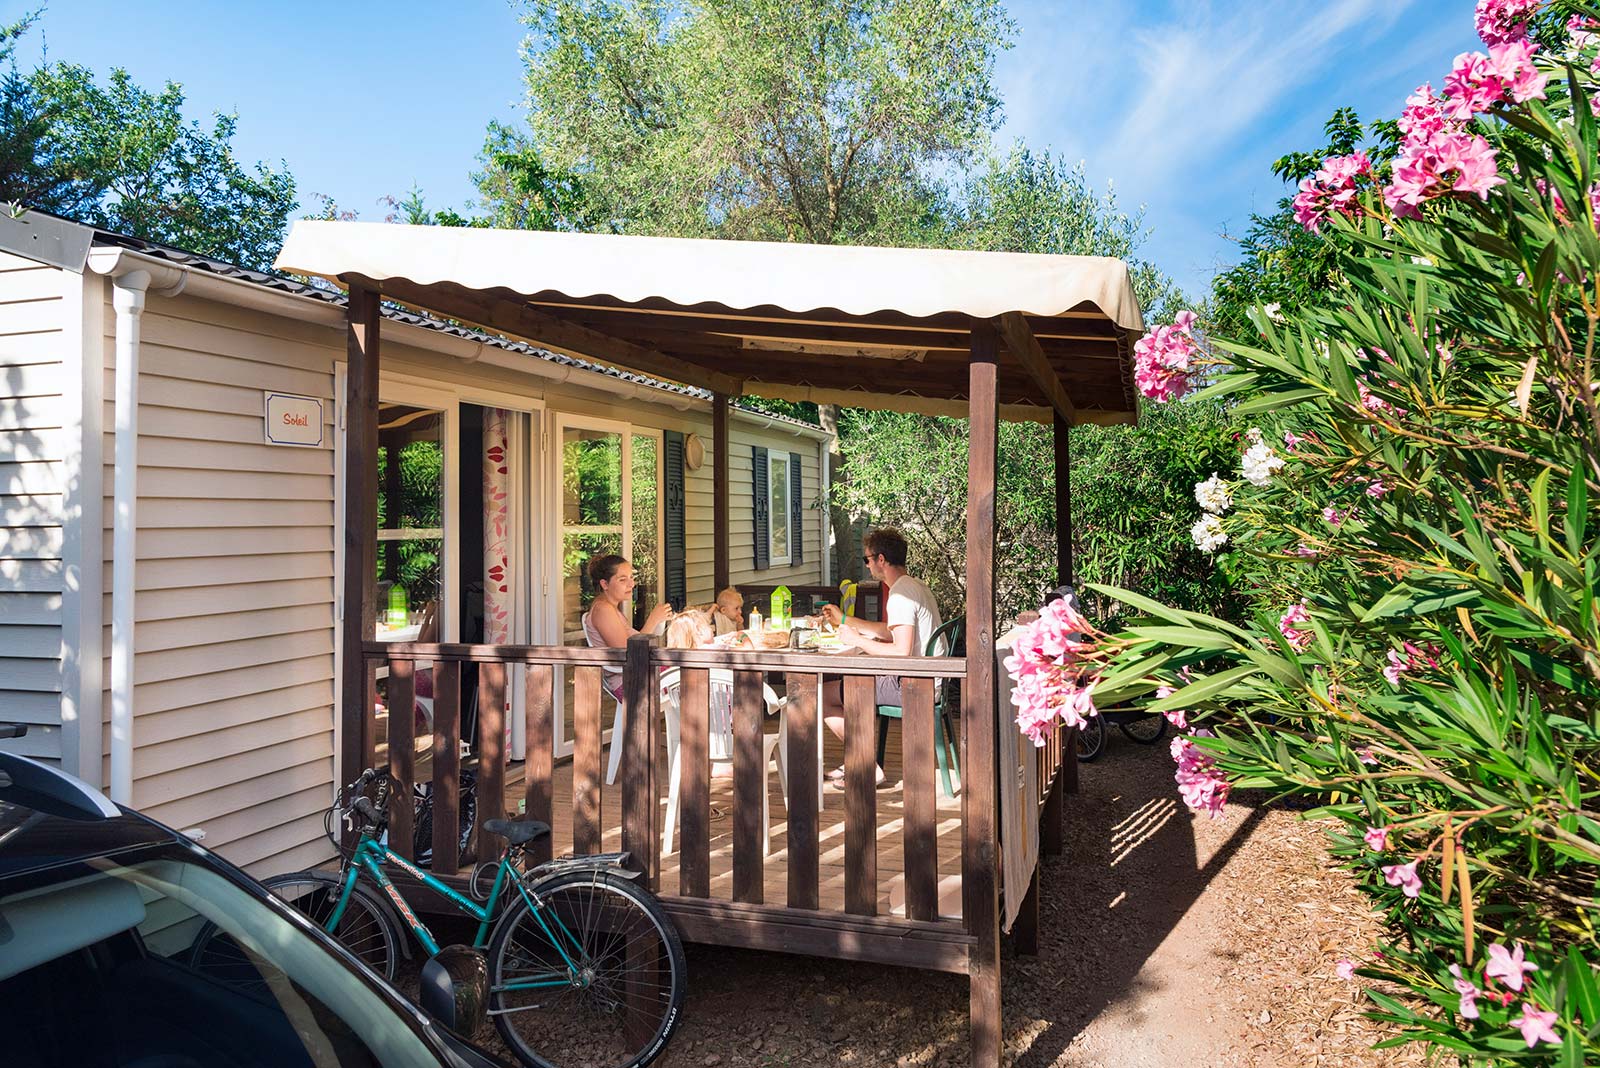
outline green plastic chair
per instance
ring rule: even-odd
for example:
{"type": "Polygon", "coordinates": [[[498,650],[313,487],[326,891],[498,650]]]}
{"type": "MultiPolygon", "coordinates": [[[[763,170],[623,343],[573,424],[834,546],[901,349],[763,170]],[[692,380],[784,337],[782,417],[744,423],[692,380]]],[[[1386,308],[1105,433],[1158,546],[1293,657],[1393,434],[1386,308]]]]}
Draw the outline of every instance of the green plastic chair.
{"type": "MultiPolygon", "coordinates": [[[[935,716],[936,738],[936,757],[945,796],[955,797],[951,774],[952,768],[959,776],[958,737],[954,730],[950,714],[950,685],[936,689],[935,716]]],[[[946,640],[946,647],[952,654],[961,641],[964,630],[964,617],[958,617],[943,624],[931,635],[924,655],[933,656],[941,639],[946,640]]],[[[881,768],[885,760],[889,723],[890,719],[903,720],[903,708],[897,705],[877,705],[878,725],[877,762],[881,768]]]]}

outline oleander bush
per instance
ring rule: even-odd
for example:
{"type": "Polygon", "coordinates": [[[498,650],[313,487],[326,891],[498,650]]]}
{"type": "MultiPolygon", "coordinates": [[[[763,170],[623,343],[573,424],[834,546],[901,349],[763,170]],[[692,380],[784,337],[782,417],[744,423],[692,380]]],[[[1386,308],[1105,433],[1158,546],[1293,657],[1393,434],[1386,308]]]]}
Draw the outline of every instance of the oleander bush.
{"type": "Polygon", "coordinates": [[[1315,308],[1256,308],[1254,345],[1206,339],[1190,316],[1151,332],[1138,346],[1138,382],[1148,397],[1178,405],[1227,398],[1251,427],[1233,468],[1194,486],[1193,543],[1251,573],[1253,614],[1238,624],[1117,589],[1103,590],[1146,616],[1086,650],[1038,638],[1036,674],[1021,715],[1031,725],[1053,701],[1064,719],[1084,716],[1086,704],[1141,699],[1189,729],[1173,743],[1182,794],[1195,809],[1219,810],[1231,789],[1255,788],[1316,798],[1315,815],[1335,818],[1334,849],[1389,918],[1390,936],[1381,947],[1349,946],[1340,973],[1375,981],[1374,1012],[1398,1025],[1394,1042],[1421,1041],[1466,1064],[1600,1064],[1600,994],[1595,977],[1600,836],[1600,609],[1595,592],[1600,523],[1600,168],[1596,22],[1575,16],[1558,46],[1542,48],[1527,36],[1528,20],[1550,15],[1528,0],[1482,0],[1477,9],[1487,51],[1459,56],[1440,93],[1424,86],[1407,103],[1393,160],[1377,166],[1361,151],[1326,161],[1295,198],[1297,218],[1330,240],[1332,300],[1315,308]]]}

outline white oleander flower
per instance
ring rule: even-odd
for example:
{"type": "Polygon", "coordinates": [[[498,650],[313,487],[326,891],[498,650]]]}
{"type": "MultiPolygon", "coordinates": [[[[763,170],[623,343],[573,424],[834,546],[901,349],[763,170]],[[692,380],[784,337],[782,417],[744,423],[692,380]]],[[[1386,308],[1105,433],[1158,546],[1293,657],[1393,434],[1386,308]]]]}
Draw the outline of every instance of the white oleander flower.
{"type": "Polygon", "coordinates": [[[1273,476],[1284,467],[1284,462],[1270,445],[1258,441],[1249,448],[1243,456],[1240,470],[1244,478],[1256,487],[1264,487],[1269,484],[1273,476]]]}
{"type": "Polygon", "coordinates": [[[1210,479],[1195,484],[1194,493],[1197,502],[1205,512],[1220,515],[1233,505],[1232,498],[1227,484],[1214,472],[1210,479]]]}
{"type": "Polygon", "coordinates": [[[1191,535],[1197,548],[1206,554],[1214,553],[1228,541],[1227,533],[1223,530],[1221,519],[1215,514],[1207,513],[1192,526],[1191,535]]]}

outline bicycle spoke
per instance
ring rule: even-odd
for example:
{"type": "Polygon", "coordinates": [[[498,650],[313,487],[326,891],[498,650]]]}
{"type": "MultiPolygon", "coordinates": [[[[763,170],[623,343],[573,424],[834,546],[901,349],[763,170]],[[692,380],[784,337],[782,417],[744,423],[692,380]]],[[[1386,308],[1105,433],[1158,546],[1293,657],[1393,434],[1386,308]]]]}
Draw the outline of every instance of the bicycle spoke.
{"type": "Polygon", "coordinates": [[[681,954],[660,921],[637,898],[634,888],[619,889],[616,881],[593,872],[540,889],[540,916],[523,909],[511,928],[496,939],[490,1010],[503,1037],[528,1063],[559,1066],[593,1065],[603,1068],[637,1064],[659,1052],[661,1033],[676,1024],[675,1003],[681,996],[681,954]],[[505,983],[554,974],[572,978],[562,989],[503,990],[505,983]],[[570,970],[553,940],[558,940],[573,962],[570,970]]]}

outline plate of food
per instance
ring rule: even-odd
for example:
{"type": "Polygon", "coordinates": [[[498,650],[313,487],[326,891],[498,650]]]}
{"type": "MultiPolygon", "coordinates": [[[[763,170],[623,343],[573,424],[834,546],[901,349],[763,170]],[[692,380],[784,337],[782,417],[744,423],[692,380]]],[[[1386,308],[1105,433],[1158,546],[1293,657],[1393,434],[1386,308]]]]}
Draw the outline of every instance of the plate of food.
{"type": "Polygon", "coordinates": [[[819,651],[835,651],[843,648],[844,644],[836,633],[819,632],[807,637],[804,648],[819,651]]]}

